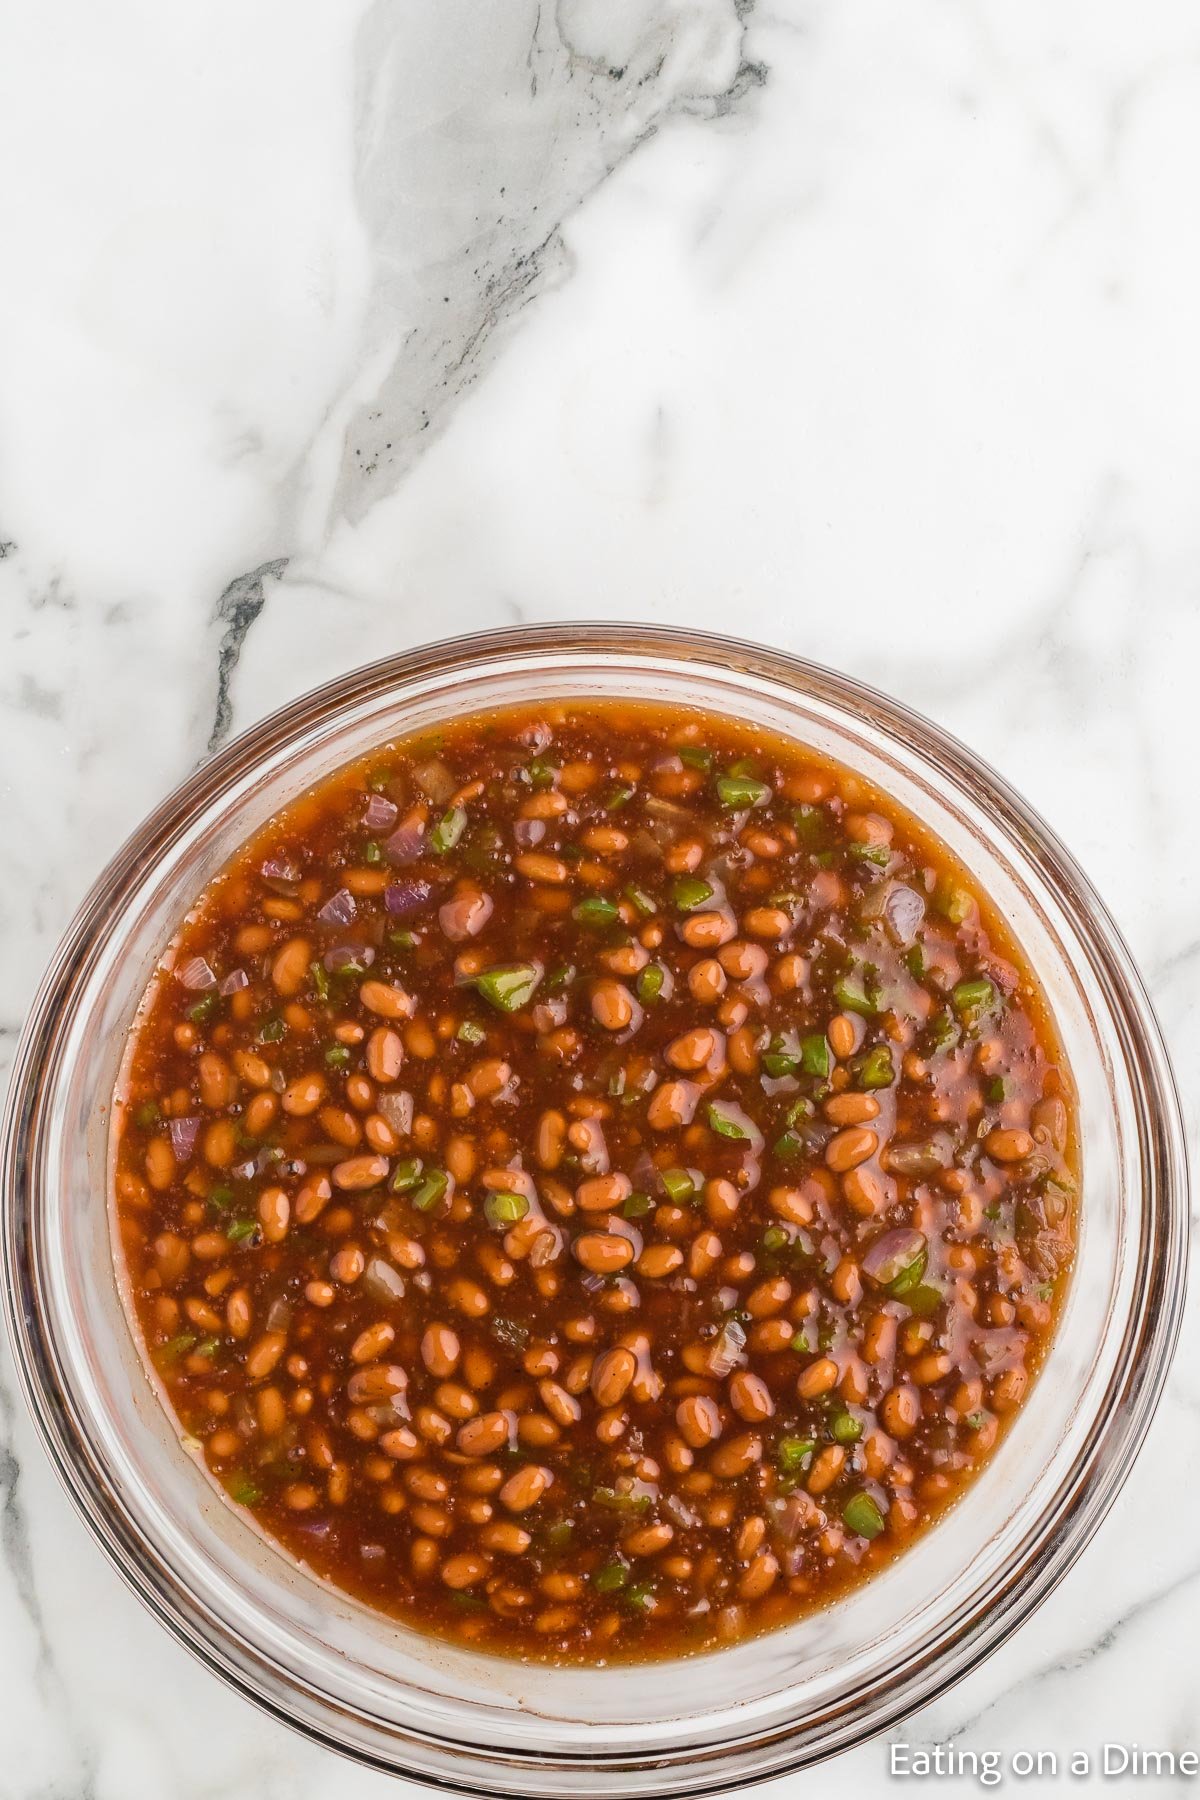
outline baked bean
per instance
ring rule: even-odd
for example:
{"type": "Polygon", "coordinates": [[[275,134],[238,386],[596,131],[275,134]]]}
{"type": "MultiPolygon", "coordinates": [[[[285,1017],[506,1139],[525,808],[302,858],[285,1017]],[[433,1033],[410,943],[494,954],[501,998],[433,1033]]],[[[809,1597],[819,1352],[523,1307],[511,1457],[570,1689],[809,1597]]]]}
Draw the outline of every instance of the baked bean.
{"type": "Polygon", "coordinates": [[[694,913],[683,921],[679,929],[683,941],[690,947],[704,949],[715,949],[728,942],[736,935],[736,928],[731,918],[718,911],[704,911],[694,913]]]}
{"type": "Polygon", "coordinates": [[[694,964],[688,973],[688,988],[691,995],[700,1005],[713,1005],[721,998],[727,987],[726,974],[719,961],[711,958],[704,958],[694,964]]]}
{"type": "Polygon", "coordinates": [[[753,1433],[747,1433],[722,1443],[709,1458],[708,1467],[712,1474],[721,1479],[729,1479],[739,1476],[761,1459],[763,1450],[762,1438],[753,1433]]]}
{"type": "Polygon", "coordinates": [[[317,1072],[310,1072],[296,1078],[287,1085],[280,1097],[280,1103],[284,1111],[293,1116],[303,1117],[315,1112],[323,1100],[326,1090],[324,1079],[317,1072]]]}
{"type": "Polygon", "coordinates": [[[567,881],[569,873],[567,864],[558,858],[537,853],[529,852],[517,857],[514,865],[519,873],[532,881],[553,884],[561,884],[567,881]]]}
{"type": "Polygon", "coordinates": [[[556,1382],[547,1379],[539,1382],[539,1394],[547,1411],[560,1427],[567,1428],[575,1424],[582,1415],[582,1408],[578,1400],[556,1382]]]}
{"type": "Polygon", "coordinates": [[[801,1189],[778,1187],[771,1190],[768,1197],[768,1203],[773,1213],[790,1223],[802,1225],[812,1224],[813,1216],[813,1204],[801,1189]]]}
{"type": "Polygon", "coordinates": [[[230,1104],[234,1096],[235,1084],[232,1072],[222,1057],[214,1052],[208,1051],[201,1054],[197,1064],[198,1083],[202,1104],[211,1110],[218,1110],[230,1104]]]}
{"type": "Polygon", "coordinates": [[[769,965],[769,954],[762,946],[739,940],[724,946],[718,953],[719,965],[728,976],[740,982],[746,982],[761,979],[769,965]]]}
{"type": "Polygon", "coordinates": [[[350,1158],[337,1164],[332,1171],[332,1183],[342,1190],[359,1191],[378,1186],[390,1172],[387,1158],[377,1154],[365,1154],[350,1158]]]}
{"type": "Polygon", "coordinates": [[[509,1415],[501,1410],[479,1414],[459,1428],[456,1439],[459,1450],[465,1455],[484,1457],[491,1455],[509,1440],[512,1429],[509,1415]]]}
{"type": "Polygon", "coordinates": [[[879,1140],[874,1131],[864,1127],[853,1127],[840,1132],[826,1145],[825,1160],[829,1168],[840,1173],[851,1170],[875,1154],[879,1140]]]}
{"type": "Polygon", "coordinates": [[[788,912],[779,907],[755,907],[743,916],[743,927],[752,936],[777,941],[787,936],[792,928],[792,921],[788,912]]]}
{"type": "Polygon", "coordinates": [[[626,1267],[633,1259],[634,1251],[632,1243],[624,1237],[598,1233],[585,1233],[576,1238],[573,1246],[575,1255],[584,1268],[593,1274],[604,1275],[613,1274],[626,1267]]]}
{"type": "Polygon", "coordinates": [[[721,1433],[720,1413],[715,1401],[702,1395],[693,1395],[681,1401],[676,1410],[675,1418],[680,1432],[687,1445],[694,1449],[702,1448],[717,1439],[721,1433]]]}
{"type": "Polygon", "coordinates": [[[244,1128],[250,1137],[259,1137],[265,1135],[273,1122],[278,1109],[278,1098],[272,1093],[256,1093],[246,1107],[243,1119],[244,1128]]]}
{"type": "Polygon", "coordinates": [[[330,1273],[334,1280],[342,1284],[350,1285],[359,1280],[365,1271],[366,1265],[365,1255],[359,1246],[351,1244],[343,1246],[331,1257],[329,1267],[330,1273]]]}
{"type": "Polygon", "coordinates": [[[1007,1164],[1022,1161],[1031,1155],[1034,1147],[1034,1140],[1027,1131],[997,1128],[989,1132],[985,1140],[985,1149],[994,1160],[1007,1164]]]}
{"type": "Polygon", "coordinates": [[[734,1546],[737,1557],[742,1560],[748,1560],[753,1557],[764,1543],[767,1533],[766,1522],[762,1515],[753,1515],[744,1520],[738,1531],[734,1546]]]}
{"type": "Polygon", "coordinates": [[[756,1354],[780,1354],[791,1349],[796,1333],[796,1326],[786,1318],[763,1319],[751,1326],[747,1341],[750,1348],[756,1354]]]}
{"type": "Polygon", "coordinates": [[[787,1278],[781,1275],[771,1277],[754,1288],[745,1298],[745,1311],[753,1318],[760,1318],[779,1312],[786,1306],[792,1295],[792,1286],[787,1278]]]}
{"type": "Polygon", "coordinates": [[[952,1357],[944,1353],[932,1353],[915,1359],[910,1370],[911,1378],[920,1386],[929,1386],[941,1380],[950,1373],[953,1363],[952,1357]]]}
{"type": "Polygon", "coordinates": [[[637,1005],[629,991],[619,980],[605,979],[595,983],[592,990],[591,1007],[593,1017],[604,1029],[614,1032],[624,1031],[634,1023],[638,1010],[637,1005]]]}
{"type": "Polygon", "coordinates": [[[920,1403],[912,1389],[901,1386],[892,1389],[885,1395],[879,1406],[879,1414],[884,1427],[892,1437],[904,1439],[910,1435],[920,1418],[920,1403]]]}
{"type": "Polygon", "coordinates": [[[259,1225],[263,1230],[263,1236],[269,1244],[280,1244],[288,1234],[288,1224],[291,1218],[291,1203],[282,1188],[263,1188],[263,1192],[259,1193],[259,1225]]]}
{"type": "Polygon", "coordinates": [[[621,1174],[607,1174],[592,1177],[582,1182],[576,1191],[575,1203],[583,1212],[604,1211],[614,1211],[622,1205],[632,1191],[632,1183],[628,1176],[621,1174]]]}
{"type": "Polygon", "coordinates": [[[648,1122],[654,1130],[670,1131],[690,1122],[696,1106],[699,1091],[693,1083],[681,1080],[663,1082],[652,1095],[647,1114],[648,1122]]]}
{"type": "Polygon", "coordinates": [[[645,1279],[660,1280],[673,1274],[682,1267],[684,1259],[682,1250],[672,1245],[654,1245],[646,1248],[636,1262],[636,1272],[645,1279]]]}
{"type": "Polygon", "coordinates": [[[298,936],[288,940],[276,954],[271,967],[271,979],[276,989],[282,996],[289,997],[299,992],[307,976],[310,963],[312,959],[310,942],[306,938],[298,936]]]}
{"type": "Polygon", "coordinates": [[[626,1534],[622,1541],[622,1548],[628,1554],[635,1557],[644,1558],[658,1556],[671,1542],[674,1535],[673,1527],[665,1520],[626,1534]]]}
{"type": "Polygon", "coordinates": [[[532,1540],[529,1533],[511,1521],[497,1521],[486,1526],[479,1534],[479,1540],[484,1548],[504,1555],[523,1555],[529,1548],[532,1540]]]}
{"type": "Polygon", "coordinates": [[[402,1021],[411,1019],[415,1011],[415,1003],[411,996],[397,986],[374,980],[367,980],[362,983],[359,992],[360,1001],[370,1012],[392,1021],[402,1021]]]}
{"type": "Polygon", "coordinates": [[[367,1037],[365,1054],[368,1070],[373,1080],[382,1086],[396,1081],[401,1072],[403,1061],[403,1042],[398,1033],[387,1027],[378,1027],[367,1037]]]}
{"type": "Polygon", "coordinates": [[[760,1423],[773,1416],[776,1407],[766,1382],[759,1376],[742,1369],[734,1374],[730,1382],[730,1401],[733,1408],[744,1421],[751,1423],[760,1423]]]}
{"type": "Polygon", "coordinates": [[[249,1335],[252,1319],[252,1306],[249,1292],[244,1288],[238,1288],[229,1295],[226,1305],[226,1322],[230,1334],[237,1339],[243,1339],[249,1335]]]}
{"type": "Polygon", "coordinates": [[[832,1122],[842,1126],[867,1123],[877,1118],[880,1111],[879,1104],[873,1095],[845,1092],[831,1096],[823,1105],[824,1115],[832,1122]]]}
{"type": "Polygon", "coordinates": [[[720,1042],[720,1035],[708,1028],[698,1028],[681,1035],[666,1046],[665,1055],[667,1062],[677,1069],[688,1072],[703,1068],[711,1062],[718,1049],[720,1042]]]}
{"type": "Polygon", "coordinates": [[[763,1551],[755,1556],[747,1569],[740,1578],[738,1585],[738,1594],[741,1599],[747,1601],[760,1599],[772,1588],[779,1574],[779,1564],[777,1558],[769,1551],[763,1551]]]}
{"type": "Polygon", "coordinates": [[[863,1217],[869,1217],[881,1210],[887,1201],[887,1193],[882,1178],[863,1164],[846,1171],[842,1178],[842,1192],[846,1200],[856,1214],[863,1217]]]}
{"type": "Polygon", "coordinates": [[[843,1447],[837,1444],[826,1446],[814,1458],[805,1484],[810,1494],[819,1495],[827,1491],[842,1472],[846,1459],[846,1453],[843,1447]]]}
{"type": "Polygon", "coordinates": [[[542,1466],[527,1464],[511,1476],[500,1489],[498,1498],[512,1512],[523,1512],[535,1505],[552,1484],[554,1479],[552,1471],[542,1466]]]}
{"type": "Polygon", "coordinates": [[[461,1345],[457,1333],[450,1327],[440,1323],[431,1323],[425,1330],[421,1344],[421,1355],[426,1367],[432,1375],[440,1379],[446,1379],[455,1373],[461,1353],[461,1345]]]}
{"type": "Polygon", "coordinates": [[[831,1358],[821,1357],[816,1359],[806,1367],[797,1380],[796,1387],[799,1398],[807,1400],[816,1398],[831,1391],[836,1384],[838,1376],[838,1366],[831,1358]]]}
{"type": "Polygon", "coordinates": [[[446,1289],[446,1298],[454,1309],[469,1318],[476,1319],[485,1317],[490,1309],[490,1301],[486,1289],[469,1278],[461,1277],[449,1283],[446,1289]]]}
{"type": "Polygon", "coordinates": [[[395,1394],[404,1392],[407,1386],[407,1373],[401,1365],[376,1364],[356,1371],[347,1382],[346,1391],[349,1398],[355,1404],[367,1405],[391,1399],[395,1394]]]}
{"type": "Polygon", "coordinates": [[[605,1407],[615,1406],[623,1399],[637,1370],[637,1360],[629,1349],[618,1347],[604,1353],[593,1363],[590,1381],[591,1391],[598,1405],[605,1407]]]}
{"type": "Polygon", "coordinates": [[[376,1361],[391,1345],[395,1338],[394,1328],[385,1321],[379,1321],[362,1331],[355,1339],[350,1350],[351,1360],[359,1364],[376,1361]]]}
{"type": "Polygon", "coordinates": [[[287,1343],[286,1333],[279,1331],[268,1331],[258,1338],[248,1353],[244,1364],[247,1377],[252,1381],[261,1380],[271,1373],[281,1358],[287,1343]]]}

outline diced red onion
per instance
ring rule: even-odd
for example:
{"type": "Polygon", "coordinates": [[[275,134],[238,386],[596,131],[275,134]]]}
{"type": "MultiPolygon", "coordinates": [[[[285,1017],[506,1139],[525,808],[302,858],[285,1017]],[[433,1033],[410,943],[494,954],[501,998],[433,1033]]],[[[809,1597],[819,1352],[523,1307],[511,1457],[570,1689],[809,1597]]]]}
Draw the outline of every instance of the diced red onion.
{"type": "Polygon", "coordinates": [[[420,878],[390,883],[384,892],[384,904],[387,911],[392,917],[403,917],[421,908],[428,900],[432,892],[432,884],[420,878]]]}
{"type": "Polygon", "coordinates": [[[219,985],[219,994],[223,997],[227,997],[236,992],[246,988],[250,985],[249,977],[244,969],[239,968],[232,971],[223,978],[219,985]]]}
{"type": "Polygon", "coordinates": [[[363,1286],[376,1299],[386,1303],[403,1300],[406,1290],[406,1284],[403,1276],[394,1266],[381,1257],[374,1257],[368,1261],[362,1279],[363,1286]]]}
{"type": "Polygon", "coordinates": [[[202,1119],[196,1116],[175,1117],[168,1122],[168,1131],[173,1152],[178,1162],[186,1162],[191,1158],[202,1119]]]}
{"type": "Polygon", "coordinates": [[[491,896],[471,884],[460,883],[453,894],[439,908],[439,923],[444,934],[454,942],[461,942],[478,935],[485,927],[493,914],[494,906],[491,896]]]}
{"type": "Polygon", "coordinates": [[[376,1104],[380,1114],[398,1135],[407,1136],[411,1132],[414,1114],[414,1102],[412,1094],[403,1090],[392,1090],[379,1093],[376,1104]]]}
{"type": "Polygon", "coordinates": [[[265,1317],[265,1328],[270,1331],[285,1330],[289,1325],[292,1313],[292,1301],[286,1294],[279,1294],[272,1302],[265,1317]]]}
{"type": "Polygon", "coordinates": [[[398,806],[381,794],[371,793],[363,818],[363,824],[369,831],[388,831],[394,824],[398,816],[398,806]]]}
{"type": "Polygon", "coordinates": [[[728,1319],[725,1323],[708,1356],[709,1371],[715,1379],[722,1379],[736,1368],[743,1359],[746,1337],[745,1330],[736,1319],[728,1319]]]}
{"type": "Polygon", "coordinates": [[[406,1424],[412,1418],[406,1392],[402,1389],[393,1392],[387,1400],[367,1408],[370,1417],[383,1430],[406,1424]]]}
{"type": "Polygon", "coordinates": [[[515,821],[513,828],[513,837],[517,846],[523,849],[533,848],[541,841],[545,834],[546,827],[544,820],[533,818],[523,818],[515,821]]]}
{"type": "Polygon", "coordinates": [[[1028,1351],[1028,1334],[1015,1326],[980,1332],[971,1346],[985,1378],[990,1380],[1023,1360],[1028,1351]]]}
{"type": "Polygon", "coordinates": [[[206,960],[198,955],[188,959],[176,972],[180,983],[189,991],[204,991],[216,985],[216,976],[206,960]]]}
{"type": "Polygon", "coordinates": [[[269,858],[261,867],[260,873],[263,880],[278,891],[285,893],[294,892],[301,879],[301,869],[280,855],[269,858]]]}
{"type": "Polygon", "coordinates": [[[662,1511],[678,1527],[685,1530],[697,1528],[701,1522],[700,1517],[682,1496],[675,1494],[666,1494],[662,1501],[662,1511]]]}
{"type": "Polygon", "coordinates": [[[386,841],[383,847],[386,855],[391,862],[400,864],[412,861],[421,855],[424,847],[424,825],[404,823],[386,841]]]}
{"type": "Polygon", "coordinates": [[[644,800],[644,809],[649,821],[648,832],[638,834],[639,839],[644,837],[648,840],[655,855],[661,855],[664,848],[672,845],[689,818],[686,808],[652,793],[644,800]]]}
{"type": "Polygon", "coordinates": [[[256,1161],[252,1160],[234,1166],[231,1171],[235,1178],[245,1180],[252,1180],[259,1172],[256,1161]]]}
{"type": "Polygon", "coordinates": [[[927,1248],[927,1239],[923,1233],[913,1228],[898,1228],[884,1233],[870,1245],[862,1258],[862,1270],[873,1281],[885,1287],[898,1278],[900,1274],[924,1254],[927,1248]]]}
{"type": "Polygon", "coordinates": [[[456,790],[459,784],[457,778],[441,758],[434,758],[413,767],[413,778],[423,793],[437,805],[444,804],[456,790]]]}
{"type": "Polygon", "coordinates": [[[810,1511],[810,1504],[804,1496],[793,1494],[786,1497],[775,1496],[767,1499],[766,1504],[775,1531],[780,1541],[789,1545],[795,1545],[810,1511]]]}
{"type": "Polygon", "coordinates": [[[906,1177],[918,1177],[936,1174],[939,1170],[950,1166],[953,1159],[953,1148],[946,1133],[935,1133],[929,1139],[916,1142],[894,1142],[889,1144],[883,1156],[884,1165],[889,1172],[906,1177]]]}
{"type": "Polygon", "coordinates": [[[357,914],[357,908],[354,896],[344,888],[336,891],[319,910],[317,915],[323,922],[338,925],[345,925],[354,920],[357,914]]]}
{"type": "Polygon", "coordinates": [[[883,915],[889,932],[899,946],[907,948],[914,943],[925,914],[925,902],[922,896],[912,889],[898,884],[889,890],[883,904],[883,915]]]}
{"type": "Polygon", "coordinates": [[[273,879],[300,880],[300,869],[281,856],[273,856],[261,865],[261,874],[265,877],[273,879]]]}
{"type": "Polygon", "coordinates": [[[375,958],[375,948],[369,945],[339,945],[328,950],[323,957],[323,965],[328,972],[335,973],[351,964],[369,968],[375,958]]]}

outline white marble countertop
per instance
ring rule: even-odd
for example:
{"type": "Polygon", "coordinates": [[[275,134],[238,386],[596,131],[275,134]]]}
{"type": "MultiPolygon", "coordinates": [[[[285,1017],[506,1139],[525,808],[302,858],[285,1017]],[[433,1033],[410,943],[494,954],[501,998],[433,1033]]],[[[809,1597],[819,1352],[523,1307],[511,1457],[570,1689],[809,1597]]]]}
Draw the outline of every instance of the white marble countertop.
{"type": "MultiPolygon", "coordinates": [[[[39,970],[88,883],[138,818],[224,736],[321,678],[409,643],[480,626],[577,615],[696,622],[782,644],[886,687],[967,739],[1044,811],[1104,893],[1145,969],[1176,1059],[1194,1134],[1200,1025],[1196,693],[1200,656],[1199,17],[1186,0],[912,3],[824,0],[212,0],[202,9],[42,0],[0,23],[0,433],[0,821],[0,1040],[6,1065],[39,970]]],[[[142,1612],[81,1527],[35,1442],[0,1351],[0,1794],[7,1800],[384,1800],[402,1788],[304,1743],[219,1686],[142,1612]]],[[[1152,1435],[1118,1505],[1078,1567],[1003,1652],[905,1730],[911,1743],[1067,1752],[1106,1741],[1199,1749],[1200,1330],[1194,1315],[1152,1435]]],[[[865,1796],[894,1791],[877,1742],[777,1788],[865,1796]]]]}

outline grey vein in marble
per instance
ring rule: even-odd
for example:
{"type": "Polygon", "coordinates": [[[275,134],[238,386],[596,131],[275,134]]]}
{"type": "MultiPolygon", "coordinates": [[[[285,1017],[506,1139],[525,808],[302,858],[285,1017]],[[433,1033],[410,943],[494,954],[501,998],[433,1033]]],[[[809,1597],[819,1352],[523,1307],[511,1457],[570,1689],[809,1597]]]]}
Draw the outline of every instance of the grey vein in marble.
{"type": "Polygon", "coordinates": [[[224,627],[218,647],[215,702],[212,725],[207,742],[208,753],[216,750],[229,732],[233,715],[231,685],[247,634],[262,610],[266,599],[264,584],[267,580],[280,580],[287,566],[287,558],[276,558],[232,580],[220,596],[215,609],[215,621],[224,627]]]}
{"type": "Polygon", "coordinates": [[[74,1800],[89,1800],[94,1792],[95,1749],[84,1738],[70,1703],[70,1692],[59,1665],[54,1639],[43,1612],[34,1565],[34,1553],[27,1515],[21,1497],[22,1470],[15,1443],[16,1406],[7,1381],[6,1356],[0,1362],[0,1559],[7,1571],[15,1597],[31,1628],[35,1650],[35,1678],[45,1705],[61,1722],[62,1734],[69,1744],[75,1779],[74,1800]]]}
{"type": "Polygon", "coordinates": [[[495,334],[538,291],[565,278],[570,266],[559,234],[562,221],[673,114],[688,112],[722,118],[767,76],[763,64],[746,60],[741,47],[752,0],[703,0],[686,8],[665,0],[530,0],[482,9],[472,0],[423,0],[416,6],[378,0],[359,31],[358,192],[374,248],[377,271],[369,341],[378,350],[393,346],[391,368],[358,409],[350,427],[333,510],[356,520],[412,466],[425,436],[482,371],[495,334]],[[414,257],[413,222],[418,208],[423,232],[414,257]],[[427,115],[423,97],[434,86],[438,107],[427,115]]]}

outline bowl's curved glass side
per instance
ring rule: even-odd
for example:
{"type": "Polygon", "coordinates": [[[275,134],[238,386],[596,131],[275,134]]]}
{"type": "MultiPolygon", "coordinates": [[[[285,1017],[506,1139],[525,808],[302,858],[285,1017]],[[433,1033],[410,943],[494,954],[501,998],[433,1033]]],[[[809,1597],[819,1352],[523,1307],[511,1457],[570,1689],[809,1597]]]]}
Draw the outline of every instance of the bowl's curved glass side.
{"type": "Polygon", "coordinates": [[[1014,795],[931,727],[834,675],[716,639],[682,646],[672,634],[603,629],[528,633],[437,647],[364,671],[286,709],[230,747],[149,820],[87,901],[36,1002],[14,1077],[5,1150],[7,1297],[28,1393],[60,1473],[117,1567],[193,1649],[263,1705],[362,1759],[485,1792],[594,1792],[598,1767],[610,1793],[708,1792],[825,1756],[928,1699],[1014,1628],[1083,1547],[1126,1472],[1162,1383],[1180,1311],[1186,1207],[1182,1136],[1165,1053],[1123,946],[1070,859],[1014,795]],[[1079,1265],[1047,1375],[972,1496],[848,1607],[717,1655],[647,1671],[534,1671],[461,1652],[382,1622],[297,1570],[220,1498],[167,1425],[123,1320],[108,1247],[104,1110],[131,1013],[179,914],[226,855],[287,798],[374,741],[456,710],[571,690],[645,694],[755,716],[864,770],[943,835],[1004,904],[1049,985],[1085,1108],[1086,1196],[1079,1265]],[[1044,1471],[1032,1495],[1021,1487],[1021,1467],[1044,1471]]]}

